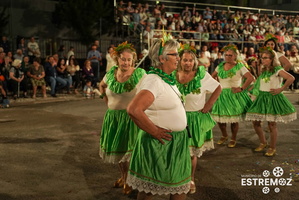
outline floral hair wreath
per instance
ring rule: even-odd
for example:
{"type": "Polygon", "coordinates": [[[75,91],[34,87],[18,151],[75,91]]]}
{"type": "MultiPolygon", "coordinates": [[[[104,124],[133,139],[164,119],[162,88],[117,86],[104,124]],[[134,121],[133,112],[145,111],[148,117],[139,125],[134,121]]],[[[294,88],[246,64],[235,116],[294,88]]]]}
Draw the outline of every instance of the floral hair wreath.
{"type": "Polygon", "coordinates": [[[180,43],[180,47],[178,51],[179,51],[179,53],[183,52],[184,50],[188,50],[194,52],[192,53],[196,54],[196,49],[192,46],[188,44],[184,44],[180,43]]]}
{"type": "Polygon", "coordinates": [[[120,53],[121,52],[123,51],[121,50],[128,49],[129,49],[133,51],[133,52],[137,52],[136,51],[133,47],[135,46],[133,44],[129,43],[126,41],[120,44],[116,47],[114,47],[113,55],[116,55],[120,53]]]}
{"type": "Polygon", "coordinates": [[[260,53],[270,52],[274,57],[275,55],[274,50],[272,48],[265,46],[264,47],[260,47],[259,50],[260,53]]]}
{"type": "Polygon", "coordinates": [[[257,58],[253,56],[251,57],[250,58],[249,56],[248,61],[252,62],[256,62],[257,60],[257,58]]]}
{"type": "Polygon", "coordinates": [[[236,45],[232,44],[230,44],[225,46],[220,50],[224,52],[225,51],[231,50],[235,52],[236,54],[238,50],[238,49],[236,45]]]}
{"type": "Polygon", "coordinates": [[[274,34],[268,33],[270,34],[266,34],[265,39],[265,41],[272,40],[277,41],[278,40],[275,36],[274,34]]]}
{"type": "Polygon", "coordinates": [[[162,55],[163,50],[166,42],[174,38],[172,36],[170,33],[166,33],[164,30],[164,27],[163,29],[163,35],[161,39],[161,45],[159,51],[159,55],[162,55]]]}

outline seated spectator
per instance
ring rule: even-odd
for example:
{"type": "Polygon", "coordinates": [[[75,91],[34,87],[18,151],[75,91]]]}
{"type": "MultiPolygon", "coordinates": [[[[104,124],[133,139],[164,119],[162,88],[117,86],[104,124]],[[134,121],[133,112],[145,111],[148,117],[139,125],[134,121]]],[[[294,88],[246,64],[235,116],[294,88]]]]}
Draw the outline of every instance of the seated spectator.
{"type": "Polygon", "coordinates": [[[7,51],[6,57],[10,58],[9,59],[9,62],[12,63],[14,59],[13,58],[12,52],[10,50],[8,53],[7,51]]]}
{"type": "Polygon", "coordinates": [[[12,66],[12,62],[11,64],[10,59],[8,56],[5,56],[4,61],[4,63],[2,63],[2,67],[3,67],[2,71],[7,73],[2,74],[5,76],[6,80],[10,79],[9,78],[9,72],[12,66]]]}
{"type": "Polygon", "coordinates": [[[90,80],[92,84],[93,87],[96,87],[97,79],[94,75],[94,74],[93,70],[91,66],[91,62],[88,60],[87,59],[84,63],[84,66],[82,70],[82,77],[84,78],[85,82],[88,80],[90,80]]]}
{"type": "Polygon", "coordinates": [[[21,49],[24,56],[27,56],[28,55],[27,50],[27,46],[25,44],[25,39],[23,38],[21,38],[18,45],[18,49],[21,49]]]}
{"type": "Polygon", "coordinates": [[[27,74],[27,72],[29,69],[30,65],[29,61],[29,57],[28,56],[24,56],[22,61],[21,70],[25,73],[23,74],[27,74]]]}
{"type": "Polygon", "coordinates": [[[4,89],[2,84],[3,84],[1,80],[0,81],[0,108],[8,108],[10,103],[8,97],[7,98],[7,94],[5,90],[6,89],[4,89]]]}
{"type": "Polygon", "coordinates": [[[194,18],[196,22],[199,23],[201,21],[202,17],[201,13],[200,15],[198,11],[197,12],[196,10],[195,15],[192,16],[193,20],[194,18]]]}
{"type": "Polygon", "coordinates": [[[191,27],[189,26],[186,27],[186,32],[183,33],[183,38],[186,39],[193,39],[194,37],[194,35],[191,31],[191,27]]]}
{"type": "Polygon", "coordinates": [[[5,54],[6,56],[5,52],[4,52],[2,47],[0,47],[0,64],[1,66],[4,62],[5,54]]]}
{"type": "Polygon", "coordinates": [[[22,50],[21,49],[17,49],[16,51],[16,55],[15,53],[13,57],[15,59],[23,60],[24,55],[23,54],[22,50]]]}
{"type": "Polygon", "coordinates": [[[67,89],[67,93],[70,94],[70,88],[72,85],[72,78],[70,74],[67,69],[66,63],[64,58],[61,58],[58,63],[57,68],[56,67],[58,77],[59,77],[67,82],[66,89],[67,89]]]}
{"type": "Polygon", "coordinates": [[[33,63],[30,67],[27,73],[28,77],[29,77],[32,84],[33,89],[33,93],[32,98],[36,98],[37,88],[40,87],[41,87],[44,99],[45,98],[47,97],[46,92],[46,83],[44,77],[45,79],[45,72],[43,67],[40,63],[40,58],[35,58],[33,59],[33,63]]]}
{"type": "Polygon", "coordinates": [[[140,22],[144,27],[146,24],[147,19],[148,21],[148,15],[146,13],[144,8],[141,8],[140,12],[140,16],[141,20],[140,21],[142,22],[140,22]]]}
{"type": "MultiPolygon", "coordinates": [[[[74,89],[74,93],[77,94],[78,94],[78,86],[80,82],[79,72],[80,70],[80,65],[79,67],[78,63],[74,57],[75,56],[71,56],[68,63],[70,64],[67,67],[67,69],[69,73],[71,76],[74,89]]],[[[111,47],[110,47],[110,48],[114,49],[111,47]]]]}
{"type": "Polygon", "coordinates": [[[204,32],[202,34],[202,40],[206,42],[209,40],[209,34],[207,29],[205,28],[204,27],[204,32]]]}
{"type": "Polygon", "coordinates": [[[90,80],[87,80],[83,89],[84,98],[85,97],[88,99],[95,95],[95,94],[99,94],[97,95],[101,96],[101,94],[98,89],[94,89],[91,85],[92,84],[90,80]]]}
{"type": "Polygon", "coordinates": [[[126,8],[126,13],[130,15],[131,16],[134,12],[136,10],[132,7],[132,3],[133,2],[129,1],[126,8]]]}
{"type": "Polygon", "coordinates": [[[192,16],[191,11],[190,11],[188,6],[185,6],[185,9],[182,11],[181,16],[185,17],[186,16],[192,17],[190,16],[192,16]]]}
{"type": "Polygon", "coordinates": [[[242,50],[240,52],[239,59],[241,60],[245,60],[247,56],[247,53],[248,49],[245,45],[242,50]]]}
{"type": "Polygon", "coordinates": [[[213,14],[211,13],[213,12],[211,12],[209,7],[205,7],[207,8],[203,11],[203,19],[212,19],[213,14]]]}
{"type": "Polygon", "coordinates": [[[214,23],[218,20],[219,13],[218,12],[215,8],[214,10],[213,8],[211,21],[214,23]]]}
{"type": "Polygon", "coordinates": [[[214,69],[222,62],[224,61],[223,55],[220,51],[217,53],[217,57],[214,62],[214,69]]]}
{"type": "Polygon", "coordinates": [[[11,69],[9,71],[9,87],[12,91],[14,100],[15,100],[20,97],[19,91],[22,90],[23,92],[23,96],[24,98],[28,98],[27,93],[27,86],[23,80],[24,80],[24,75],[20,68],[21,66],[21,60],[16,59],[16,60],[13,61],[11,69]]]}
{"type": "Polygon", "coordinates": [[[48,58],[48,62],[46,62],[44,67],[46,75],[46,79],[45,77],[46,82],[50,85],[51,89],[51,96],[53,97],[57,97],[56,92],[56,91],[65,87],[66,85],[67,87],[67,81],[57,76],[57,69],[56,71],[57,66],[53,56],[49,56],[48,58]]]}

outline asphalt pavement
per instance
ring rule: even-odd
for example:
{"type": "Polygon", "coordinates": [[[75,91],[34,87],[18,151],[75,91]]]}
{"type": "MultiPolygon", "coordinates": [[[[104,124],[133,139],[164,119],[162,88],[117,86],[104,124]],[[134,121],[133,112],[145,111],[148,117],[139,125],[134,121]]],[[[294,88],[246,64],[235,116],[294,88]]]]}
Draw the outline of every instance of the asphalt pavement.
{"type": "MultiPolygon", "coordinates": [[[[0,109],[0,200],[123,200],[136,199],[136,190],[129,196],[122,195],[121,189],[113,188],[113,183],[119,177],[118,166],[103,162],[98,155],[101,125],[107,106],[100,98],[86,99],[80,95],[58,94],[59,98],[19,99],[11,102],[11,107],[7,109],[0,109]]],[[[266,200],[271,199],[290,200],[299,199],[298,185],[299,179],[299,124],[297,120],[287,124],[278,123],[278,130],[277,155],[273,157],[266,157],[261,153],[256,153],[252,150],[258,146],[259,142],[250,122],[241,122],[239,131],[236,148],[229,148],[225,145],[215,145],[215,149],[206,153],[199,159],[196,174],[196,181],[197,193],[187,196],[187,200],[254,200],[261,199],[266,200]]],[[[286,95],[295,106],[298,112],[299,93],[285,92],[286,95]]],[[[221,135],[218,126],[213,129],[215,142],[219,139],[221,135]]],[[[168,199],[168,196],[156,196],[152,199],[168,199]]],[[[265,122],[263,128],[267,131],[265,122]]]]}

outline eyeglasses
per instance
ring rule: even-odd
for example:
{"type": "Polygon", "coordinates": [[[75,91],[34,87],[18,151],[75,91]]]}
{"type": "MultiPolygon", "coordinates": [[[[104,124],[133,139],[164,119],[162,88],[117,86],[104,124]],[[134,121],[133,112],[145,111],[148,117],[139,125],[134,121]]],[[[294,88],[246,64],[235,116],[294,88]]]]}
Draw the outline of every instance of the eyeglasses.
{"type": "Polygon", "coordinates": [[[169,55],[177,57],[180,55],[177,53],[169,53],[165,55],[169,55]]]}
{"type": "Polygon", "coordinates": [[[264,59],[262,60],[266,59],[270,59],[270,57],[261,57],[261,59],[264,59]]]}
{"type": "Polygon", "coordinates": [[[230,57],[234,56],[230,54],[225,54],[225,56],[230,57]]]}

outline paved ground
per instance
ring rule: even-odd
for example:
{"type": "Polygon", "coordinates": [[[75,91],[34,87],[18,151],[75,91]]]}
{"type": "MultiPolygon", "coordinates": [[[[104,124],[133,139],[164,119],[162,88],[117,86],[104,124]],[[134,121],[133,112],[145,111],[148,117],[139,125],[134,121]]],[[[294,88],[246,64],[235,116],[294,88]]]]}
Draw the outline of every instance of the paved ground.
{"type": "MultiPolygon", "coordinates": [[[[57,99],[52,98],[32,100],[32,99],[13,101],[10,109],[0,109],[0,200],[97,200],[123,200],[136,199],[136,192],[128,196],[121,195],[121,190],[111,187],[119,175],[117,166],[103,163],[98,154],[98,147],[101,125],[106,106],[100,99],[87,100],[80,96],[70,95],[62,95],[57,99]]],[[[197,193],[187,196],[187,200],[210,200],[229,199],[252,200],[261,199],[265,200],[272,199],[292,200],[299,199],[298,185],[299,177],[299,150],[298,146],[299,136],[299,119],[289,124],[279,124],[279,134],[276,157],[271,158],[265,157],[260,153],[254,153],[253,149],[258,145],[258,139],[249,122],[241,123],[236,148],[232,149],[228,148],[224,145],[216,145],[214,150],[206,153],[199,159],[196,175],[197,193]],[[267,195],[262,192],[263,184],[267,179],[262,175],[265,170],[271,172],[268,181],[270,191],[267,195]],[[272,170],[278,166],[285,172],[279,177],[275,177],[272,170]],[[247,185],[255,178],[260,178],[256,185],[247,185]],[[283,181],[291,177],[291,186],[287,186],[283,181]],[[242,181],[246,185],[242,186],[242,181]]],[[[285,94],[298,109],[299,94],[294,93],[285,94]]],[[[219,128],[215,126],[214,131],[215,142],[220,138],[219,128]]],[[[163,196],[153,198],[159,200],[168,198],[163,196]]]]}

